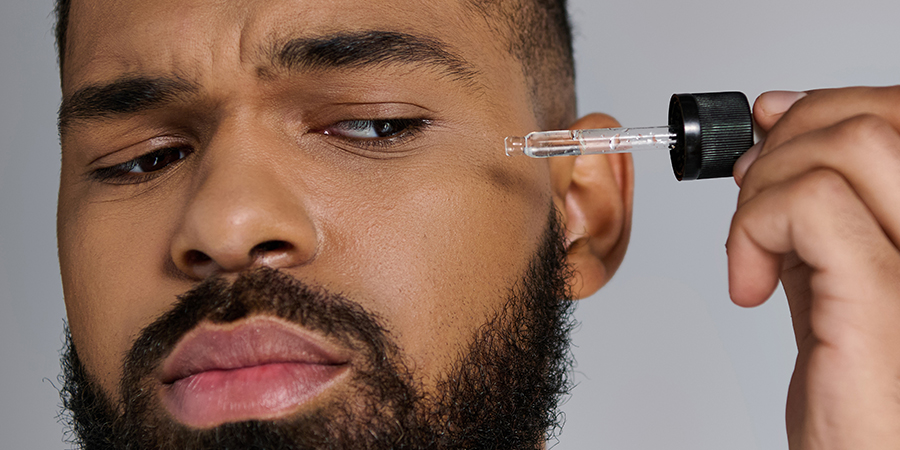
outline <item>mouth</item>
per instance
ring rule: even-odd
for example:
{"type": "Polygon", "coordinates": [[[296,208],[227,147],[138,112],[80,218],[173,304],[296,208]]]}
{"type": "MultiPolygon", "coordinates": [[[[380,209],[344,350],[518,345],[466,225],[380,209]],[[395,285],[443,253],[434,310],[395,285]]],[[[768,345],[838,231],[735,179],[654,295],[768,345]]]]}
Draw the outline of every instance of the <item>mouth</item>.
{"type": "Polygon", "coordinates": [[[310,402],[336,383],[348,371],[350,358],[298,327],[270,316],[255,316],[235,324],[223,325],[204,323],[184,337],[163,364],[159,379],[162,383],[161,397],[163,405],[177,421],[194,428],[206,428],[229,422],[274,419],[291,414],[310,402]]]}

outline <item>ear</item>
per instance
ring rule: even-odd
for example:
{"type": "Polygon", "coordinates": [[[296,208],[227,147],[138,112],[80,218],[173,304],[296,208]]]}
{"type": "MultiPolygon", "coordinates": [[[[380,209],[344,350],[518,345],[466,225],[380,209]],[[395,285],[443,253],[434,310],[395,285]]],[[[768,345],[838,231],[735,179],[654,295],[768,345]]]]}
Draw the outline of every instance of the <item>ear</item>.
{"type": "MultiPolygon", "coordinates": [[[[574,298],[584,298],[594,293],[609,281],[622,262],[630,237],[632,218],[634,171],[631,155],[627,153],[594,155],[563,158],[551,158],[549,162],[554,191],[554,202],[564,218],[569,263],[576,273],[573,288],[574,298]]],[[[613,118],[604,114],[594,113],[582,118],[572,125],[569,129],[585,129],[619,127],[619,123],[613,118]]]]}

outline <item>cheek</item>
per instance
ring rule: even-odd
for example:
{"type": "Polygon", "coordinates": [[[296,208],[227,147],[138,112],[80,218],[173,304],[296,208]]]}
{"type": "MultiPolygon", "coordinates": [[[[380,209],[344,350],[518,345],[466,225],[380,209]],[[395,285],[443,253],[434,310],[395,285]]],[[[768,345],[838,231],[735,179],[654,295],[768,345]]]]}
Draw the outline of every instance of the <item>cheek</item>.
{"type": "Polygon", "coordinates": [[[158,212],[154,214],[135,213],[135,208],[101,203],[81,203],[72,212],[60,207],[59,238],[60,265],[69,324],[74,342],[81,358],[91,375],[97,379],[108,394],[116,392],[121,373],[121,362],[139,330],[168,308],[174,296],[186,289],[163,277],[168,246],[165,240],[166,232],[160,232],[172,218],[158,212]]]}
{"type": "MultiPolygon", "coordinates": [[[[397,164],[378,168],[323,165],[315,173],[315,181],[293,195],[307,196],[310,216],[318,223],[320,252],[308,266],[295,268],[298,278],[316,281],[363,304],[366,308],[381,315],[411,366],[426,383],[442,374],[475,332],[505,302],[509,287],[521,277],[542,236],[550,202],[546,166],[532,165],[508,166],[505,159],[461,160],[444,159],[407,165],[397,164]]],[[[107,393],[115,392],[121,373],[121,361],[140,329],[167,310],[178,295],[190,288],[190,282],[173,276],[169,268],[171,238],[182,218],[178,208],[190,199],[170,192],[162,201],[76,202],[60,198],[59,231],[60,257],[69,321],[77,348],[90,373],[98,378],[107,393]]],[[[70,198],[90,198],[90,194],[69,189],[70,198]]]]}
{"type": "Polygon", "coordinates": [[[510,287],[522,277],[543,235],[550,205],[549,186],[541,188],[541,170],[517,172],[498,164],[481,166],[443,161],[440,167],[423,166],[392,173],[391,181],[334,202],[345,215],[323,230],[331,230],[325,239],[331,252],[323,251],[324,264],[340,266],[347,279],[355,280],[351,292],[345,292],[382,316],[408,361],[427,384],[436,380],[458,356],[478,328],[494,315],[507,299],[510,287]]]}

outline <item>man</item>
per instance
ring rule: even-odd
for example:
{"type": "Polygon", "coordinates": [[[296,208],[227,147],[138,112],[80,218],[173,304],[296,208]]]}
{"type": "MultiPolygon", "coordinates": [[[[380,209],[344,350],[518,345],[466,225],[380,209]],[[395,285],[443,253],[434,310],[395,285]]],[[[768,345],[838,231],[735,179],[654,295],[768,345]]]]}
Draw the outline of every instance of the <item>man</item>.
{"type": "MultiPolygon", "coordinates": [[[[617,125],[608,115],[591,115],[575,121],[570,39],[563,4],[533,1],[353,2],[76,1],[58,4],[63,103],[59,114],[63,153],[59,208],[60,256],[72,344],[65,360],[70,377],[64,392],[76,432],[86,448],[539,448],[556,426],[555,401],[565,388],[568,299],[586,297],[608,282],[624,256],[630,229],[632,166],[627,155],[542,161],[508,160],[498,148],[504,136],[558,127],[596,128],[617,125]]],[[[890,448],[898,442],[897,360],[897,213],[891,209],[897,150],[897,89],[765,94],[756,107],[756,118],[770,136],[735,167],[743,189],[729,244],[733,298],[741,305],[761,304],[776,284],[783,254],[800,350],[789,406],[789,431],[793,448],[890,448]]]]}

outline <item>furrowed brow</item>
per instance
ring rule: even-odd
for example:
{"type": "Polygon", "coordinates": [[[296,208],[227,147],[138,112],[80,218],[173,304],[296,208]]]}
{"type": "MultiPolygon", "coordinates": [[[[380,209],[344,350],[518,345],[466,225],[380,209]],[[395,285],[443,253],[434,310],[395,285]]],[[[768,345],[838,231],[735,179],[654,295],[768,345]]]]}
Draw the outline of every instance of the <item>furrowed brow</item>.
{"type": "Polygon", "coordinates": [[[63,99],[59,112],[58,121],[60,132],[64,132],[73,122],[106,118],[117,116],[134,114],[160,107],[173,102],[184,96],[198,91],[198,87],[194,84],[176,77],[154,77],[128,76],[108,83],[86,86],[63,99]]]}
{"type": "Polygon", "coordinates": [[[310,71],[330,69],[358,69],[399,64],[421,66],[437,70],[471,88],[476,86],[479,73],[463,58],[449,50],[446,44],[433,38],[397,32],[379,31],[366,31],[343,33],[319,37],[294,39],[274,47],[272,61],[273,65],[293,71],[310,71]]]}

